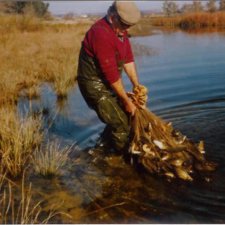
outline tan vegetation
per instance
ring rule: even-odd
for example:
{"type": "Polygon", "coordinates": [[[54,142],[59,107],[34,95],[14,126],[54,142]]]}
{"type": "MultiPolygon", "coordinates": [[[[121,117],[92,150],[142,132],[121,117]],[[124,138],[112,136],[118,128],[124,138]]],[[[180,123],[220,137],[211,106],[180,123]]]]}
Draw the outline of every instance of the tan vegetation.
{"type": "Polygon", "coordinates": [[[139,22],[134,26],[129,29],[129,34],[132,36],[144,36],[151,35],[152,33],[152,28],[151,17],[149,16],[143,16],[139,22]]]}
{"type": "Polygon", "coordinates": [[[74,83],[76,76],[77,59],[78,57],[80,45],[83,35],[90,25],[91,21],[81,24],[74,23],[74,24],[61,25],[47,23],[39,18],[34,17],[28,14],[29,15],[14,15],[0,16],[0,56],[1,60],[0,65],[0,83],[1,91],[0,104],[7,102],[16,102],[22,89],[32,86],[34,86],[44,81],[55,82],[56,91],[61,95],[65,95],[66,92],[64,83],[68,87],[74,83]]]}
{"type": "Polygon", "coordinates": [[[0,15],[0,86],[1,90],[0,101],[0,125],[1,123],[0,135],[0,223],[18,223],[22,224],[35,223],[46,223],[50,217],[45,215],[46,219],[42,220],[39,217],[41,212],[40,203],[33,204],[30,186],[25,192],[25,186],[23,186],[21,193],[13,194],[15,189],[18,193],[18,187],[12,187],[12,184],[7,177],[16,178],[21,177],[24,172],[31,164],[33,156],[36,154],[36,170],[45,175],[54,174],[58,174],[60,168],[67,159],[69,151],[65,149],[58,153],[59,149],[54,143],[41,150],[41,146],[43,136],[42,127],[42,118],[38,116],[27,115],[23,116],[19,115],[16,108],[16,103],[20,95],[33,98],[38,96],[40,84],[44,82],[51,82],[58,96],[66,96],[69,88],[74,84],[76,78],[77,62],[81,41],[85,32],[93,21],[87,21],[80,24],[76,22],[68,24],[58,24],[53,21],[46,21],[36,17],[30,12],[22,15],[0,15]],[[14,195],[21,196],[21,201],[18,202],[18,198],[14,199],[14,195]]]}
{"type": "Polygon", "coordinates": [[[217,12],[215,13],[199,13],[191,14],[184,16],[181,20],[179,24],[179,27],[184,28],[201,28],[212,27],[221,28],[225,28],[225,12],[217,12]]]}
{"type": "Polygon", "coordinates": [[[22,120],[13,107],[0,108],[0,122],[1,126],[0,133],[0,166],[2,171],[4,171],[11,176],[16,177],[22,174],[27,165],[27,161],[28,162],[33,151],[40,146],[42,140],[41,125],[41,118],[39,117],[25,116],[22,120]]]}
{"type": "Polygon", "coordinates": [[[178,27],[184,29],[191,29],[212,28],[225,28],[225,12],[217,12],[213,13],[205,12],[200,12],[196,13],[189,13],[176,16],[172,17],[158,17],[152,18],[152,25],[156,26],[171,27],[178,27]]]}
{"type": "Polygon", "coordinates": [[[21,182],[21,187],[19,187],[13,183],[9,180],[4,179],[4,185],[0,182],[0,190],[3,190],[0,194],[0,223],[3,224],[38,224],[36,223],[44,224],[48,223],[49,219],[55,216],[58,212],[51,210],[48,212],[44,219],[41,217],[41,213],[44,211],[41,206],[42,201],[34,202],[32,198],[33,195],[32,192],[31,183],[28,188],[26,188],[24,176],[21,182]],[[18,189],[20,189],[20,194],[18,198],[18,189]]]}
{"type": "MultiPolygon", "coordinates": [[[[49,219],[56,215],[53,208],[46,217],[46,211],[44,218],[40,216],[42,212],[41,201],[33,202],[31,190],[31,185],[27,189],[25,186],[25,176],[23,176],[22,183],[21,192],[18,193],[19,186],[11,181],[8,177],[12,179],[20,177],[25,174],[25,171],[31,171],[27,168],[33,164],[31,164],[33,156],[36,152],[40,151],[43,135],[41,127],[42,123],[42,118],[39,116],[33,116],[28,114],[22,117],[15,111],[15,107],[9,106],[4,108],[0,107],[0,122],[1,126],[0,135],[0,224],[10,224],[8,223],[16,224],[47,223],[49,219]]],[[[66,161],[68,156],[69,150],[67,149],[58,152],[58,148],[55,143],[47,147],[41,151],[47,151],[42,154],[42,161],[35,160],[35,169],[39,167],[40,173],[47,172],[43,175],[57,174],[60,168],[66,161]]]]}
{"type": "Polygon", "coordinates": [[[66,163],[68,159],[68,155],[70,152],[70,148],[66,148],[68,147],[62,149],[58,143],[54,142],[52,143],[48,143],[45,147],[40,150],[36,150],[33,155],[33,165],[36,172],[37,173],[43,176],[48,176],[59,175],[61,167],[66,163]]]}

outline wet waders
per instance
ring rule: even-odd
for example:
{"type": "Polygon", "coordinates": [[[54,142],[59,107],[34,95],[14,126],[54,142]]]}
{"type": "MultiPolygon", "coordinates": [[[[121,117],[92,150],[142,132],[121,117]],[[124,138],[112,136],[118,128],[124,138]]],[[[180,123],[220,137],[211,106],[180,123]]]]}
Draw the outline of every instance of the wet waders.
{"type": "MultiPolygon", "coordinates": [[[[128,116],[120,104],[115,94],[105,80],[97,64],[93,58],[89,57],[83,49],[81,49],[79,58],[78,73],[78,84],[81,92],[83,96],[89,107],[96,111],[99,118],[102,122],[106,124],[106,127],[103,133],[103,137],[108,141],[110,141],[113,148],[120,151],[124,150],[124,149],[128,143],[129,132],[130,130],[128,116]]],[[[123,67],[118,67],[119,69],[123,67]]]]}

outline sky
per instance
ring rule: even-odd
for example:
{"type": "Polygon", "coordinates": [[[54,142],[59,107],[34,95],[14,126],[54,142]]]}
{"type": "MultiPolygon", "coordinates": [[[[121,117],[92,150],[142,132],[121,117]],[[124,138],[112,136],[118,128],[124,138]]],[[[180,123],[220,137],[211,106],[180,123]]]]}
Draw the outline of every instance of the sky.
{"type": "MultiPolygon", "coordinates": [[[[84,14],[88,13],[92,14],[97,13],[102,13],[106,12],[109,6],[111,5],[113,1],[44,1],[49,3],[49,11],[53,14],[65,14],[69,13],[78,14],[84,14]]],[[[137,0],[139,1],[135,1],[140,10],[154,10],[161,11],[163,1],[147,1],[137,0]]]]}

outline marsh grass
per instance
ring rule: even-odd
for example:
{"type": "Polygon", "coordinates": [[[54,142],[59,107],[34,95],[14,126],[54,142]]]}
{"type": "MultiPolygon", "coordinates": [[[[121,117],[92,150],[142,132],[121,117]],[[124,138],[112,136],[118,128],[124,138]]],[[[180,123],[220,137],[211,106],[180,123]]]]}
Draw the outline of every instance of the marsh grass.
{"type": "Polygon", "coordinates": [[[27,115],[22,119],[15,110],[14,108],[0,108],[0,122],[1,126],[0,133],[0,166],[2,171],[4,171],[11,176],[16,177],[21,175],[28,164],[31,154],[34,150],[40,146],[42,139],[41,124],[41,116],[34,117],[27,115]]]}
{"type": "Polygon", "coordinates": [[[179,23],[179,27],[186,29],[197,29],[209,27],[220,28],[225,28],[225,12],[208,13],[204,12],[206,13],[195,13],[186,15],[182,17],[179,23]]]}
{"type": "Polygon", "coordinates": [[[213,28],[225,28],[225,12],[217,12],[213,13],[205,12],[199,12],[197,13],[189,13],[176,16],[172,17],[156,17],[151,19],[151,23],[155,26],[172,27],[172,28],[176,27],[184,29],[192,29],[213,28]]]}
{"type": "Polygon", "coordinates": [[[20,96],[26,97],[27,98],[31,100],[32,99],[36,99],[40,97],[40,86],[36,85],[35,85],[33,86],[32,86],[25,88],[20,92],[20,96]]]}
{"type": "Polygon", "coordinates": [[[0,167],[0,190],[1,192],[1,188],[5,179],[6,175],[3,171],[3,169],[4,168],[0,167]]]}
{"type": "Polygon", "coordinates": [[[45,147],[40,150],[36,150],[33,155],[33,159],[32,159],[35,172],[45,177],[49,177],[58,175],[60,174],[60,170],[65,164],[69,158],[69,154],[71,153],[71,148],[66,147],[62,149],[58,143],[56,142],[52,142],[54,143],[48,143],[45,147]]]}
{"type": "Polygon", "coordinates": [[[19,15],[0,15],[0,22],[0,87],[1,89],[0,104],[4,104],[9,102],[16,103],[22,90],[31,87],[39,86],[43,82],[55,82],[57,95],[66,95],[66,92],[70,89],[68,84],[73,84],[76,78],[77,62],[81,42],[85,32],[90,26],[93,21],[87,21],[81,24],[74,22],[74,24],[51,24],[50,21],[45,21],[30,15],[23,16],[19,15]]]}
{"type": "Polygon", "coordinates": [[[152,28],[151,17],[146,15],[147,16],[142,16],[142,17],[138,23],[134,26],[132,26],[129,30],[129,34],[132,36],[147,36],[152,34],[152,28]]]}
{"type": "Polygon", "coordinates": [[[0,23],[1,31],[7,32],[9,33],[18,31],[23,32],[28,31],[26,32],[31,32],[38,31],[42,30],[44,27],[41,19],[35,16],[31,13],[27,13],[25,14],[20,15],[14,14],[9,15],[11,14],[6,15],[4,14],[0,15],[0,23]]]}
{"type": "Polygon", "coordinates": [[[179,23],[181,18],[179,17],[155,17],[151,19],[151,22],[153,26],[166,27],[177,27],[179,23]]]}
{"type": "Polygon", "coordinates": [[[65,50],[62,54],[65,59],[66,63],[57,65],[55,67],[55,76],[53,86],[56,94],[58,98],[62,98],[67,97],[68,94],[70,90],[71,90],[75,83],[76,78],[77,60],[76,54],[72,49],[70,52],[69,50],[67,54],[65,50]]]}
{"type": "Polygon", "coordinates": [[[21,186],[19,189],[22,190],[18,192],[18,184],[17,186],[13,185],[8,181],[4,186],[0,184],[0,188],[5,189],[0,194],[0,223],[3,224],[37,224],[35,223],[46,224],[53,217],[59,213],[52,209],[45,216],[45,218],[41,215],[43,211],[41,207],[42,201],[35,202],[33,199],[32,188],[31,183],[27,188],[25,185],[25,178],[23,174],[23,178],[21,181],[21,186]]]}

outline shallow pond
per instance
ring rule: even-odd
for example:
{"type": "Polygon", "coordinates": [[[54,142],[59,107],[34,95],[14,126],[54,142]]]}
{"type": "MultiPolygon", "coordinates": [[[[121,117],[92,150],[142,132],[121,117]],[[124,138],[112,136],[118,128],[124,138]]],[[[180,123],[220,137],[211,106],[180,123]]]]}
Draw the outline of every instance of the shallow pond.
{"type": "MultiPolygon", "coordinates": [[[[22,111],[30,105],[35,109],[42,108],[47,112],[44,117],[47,125],[49,126],[48,135],[50,139],[58,139],[64,145],[75,145],[74,154],[69,164],[64,168],[61,176],[50,180],[36,177],[30,177],[36,190],[40,192],[48,200],[47,208],[53,205],[58,205],[59,210],[66,212],[68,216],[58,216],[50,222],[57,223],[225,223],[225,182],[224,178],[225,146],[224,138],[225,134],[225,33],[220,32],[197,34],[178,31],[172,32],[164,32],[156,30],[153,36],[132,38],[132,42],[143,45],[152,50],[153,55],[138,55],[136,59],[141,83],[148,87],[150,91],[149,95],[148,106],[154,113],[167,121],[173,122],[173,126],[194,141],[205,140],[206,158],[219,163],[218,170],[210,175],[210,182],[200,178],[191,183],[177,181],[169,182],[164,179],[139,172],[123,161],[122,157],[111,154],[104,154],[95,150],[89,152],[84,150],[94,145],[104,126],[83,100],[77,86],[71,91],[66,102],[59,102],[50,86],[43,84],[41,98],[30,103],[24,99],[19,102],[19,109],[22,111]]],[[[130,86],[128,81],[125,77],[125,85],[129,91],[130,86]]]]}

